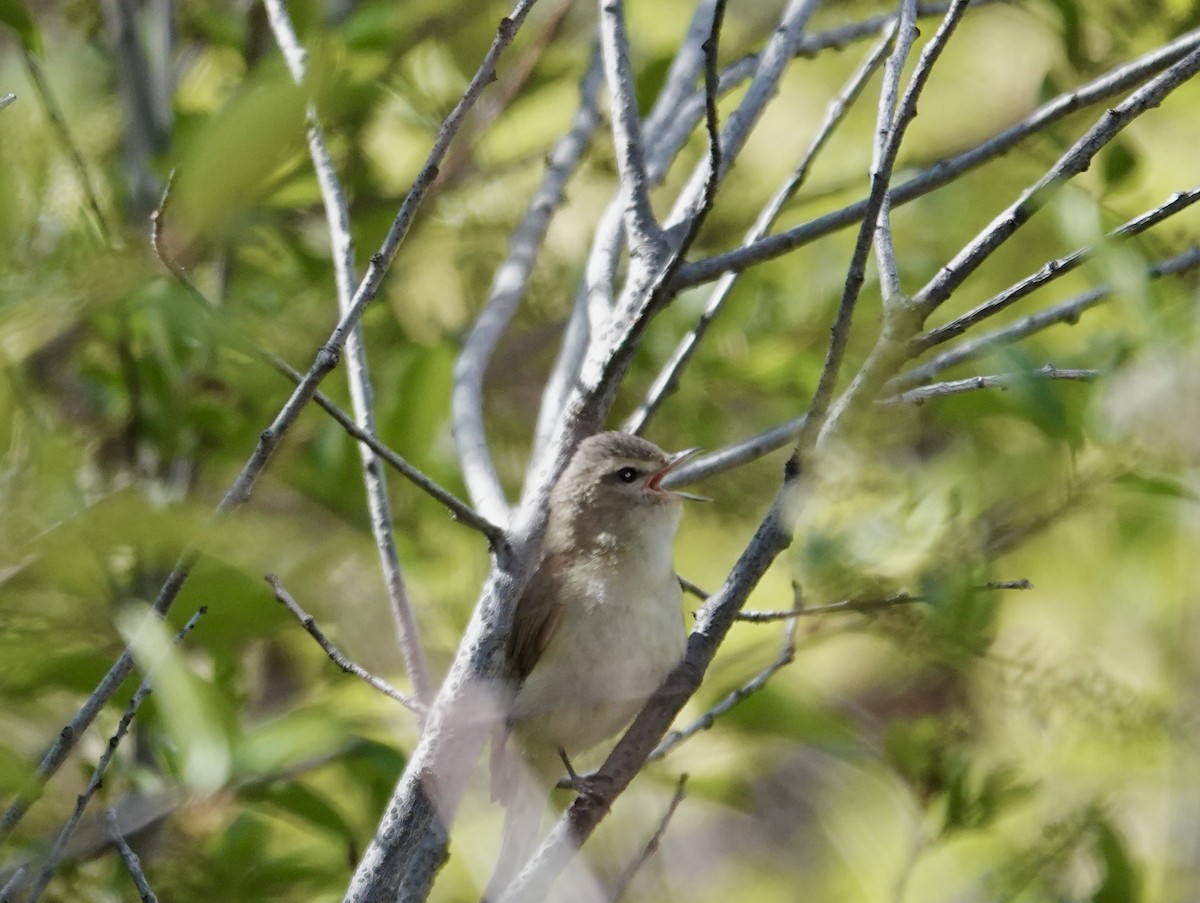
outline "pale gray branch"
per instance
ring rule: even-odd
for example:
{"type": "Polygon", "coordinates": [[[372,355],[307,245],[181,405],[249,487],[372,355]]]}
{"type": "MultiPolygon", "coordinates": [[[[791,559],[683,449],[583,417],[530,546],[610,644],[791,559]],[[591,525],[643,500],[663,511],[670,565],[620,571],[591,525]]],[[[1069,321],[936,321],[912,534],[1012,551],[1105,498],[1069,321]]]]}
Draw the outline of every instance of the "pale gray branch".
{"type": "MultiPolygon", "coordinates": [[[[496,61],[511,42],[535,0],[521,0],[511,18],[502,19],[497,34],[482,63],[458,103],[444,121],[431,150],[412,187],[405,198],[379,250],[371,258],[371,262],[349,308],[320,349],[310,369],[267,429],[261,433],[258,443],[213,513],[218,518],[246,502],[277,448],[327,374],[335,366],[347,336],[377,292],[437,172],[437,168],[465,116],[485,86],[494,80],[496,61]]],[[[58,770],[82,733],[133,670],[133,659],[127,650],[120,656],[42,758],[30,781],[31,789],[20,792],[0,818],[0,841],[18,824],[48,778],[58,770]]],[[[198,553],[190,549],[182,555],[163,584],[151,608],[156,615],[165,616],[189,578],[198,553]]]]}
{"type": "MultiPolygon", "coordinates": [[[[784,638],[778,655],[770,664],[752,679],[729,694],[689,725],[679,730],[671,730],[648,756],[648,761],[655,761],[664,757],[675,748],[696,734],[712,727],[718,717],[733,709],[746,699],[765,687],[773,676],[795,661],[795,645],[798,621],[795,617],[789,617],[784,632],[784,638]]],[[[751,620],[743,614],[739,614],[738,620],[751,620]]]]}
{"type": "Polygon", "coordinates": [[[642,127],[635,94],[633,68],[631,63],[623,0],[599,0],[600,16],[600,35],[605,79],[612,109],[611,124],[617,164],[625,206],[624,223],[632,256],[655,256],[655,246],[662,242],[661,230],[656,221],[650,201],[642,127]]]}
{"type": "MultiPolygon", "coordinates": [[[[150,694],[157,663],[148,669],[141,683],[128,704],[115,732],[110,738],[84,790],[77,798],[75,807],[57,836],[51,849],[47,854],[37,879],[25,903],[36,903],[50,882],[89,802],[102,785],[104,774],[145,698],[150,694]]],[[[201,607],[176,634],[176,642],[182,641],[206,612],[208,607],[201,607]]]]}
{"type": "MultiPolygon", "coordinates": [[[[915,10],[907,3],[901,18],[908,27],[907,41],[899,34],[885,69],[885,83],[881,92],[877,130],[881,135],[877,140],[870,180],[871,187],[844,284],[842,296],[832,328],[824,364],[799,436],[796,454],[802,455],[821,442],[837,427],[858,397],[870,393],[874,376],[871,366],[875,358],[874,351],[836,405],[831,406],[847,343],[854,313],[865,277],[865,265],[890,188],[891,178],[903,137],[916,112],[916,103],[941,52],[967,5],[965,0],[955,0],[948,10],[941,26],[921,55],[895,116],[891,116],[891,93],[913,43],[915,10]]],[[[908,322],[908,303],[900,304],[898,285],[895,294],[885,299],[883,330],[875,349],[892,342],[892,334],[913,331],[917,326],[908,322]]]]}
{"type": "Polygon", "coordinates": [[[511,512],[489,451],[483,419],[484,381],[492,354],[526,290],[551,218],[563,203],[566,183],[578,166],[600,122],[598,107],[602,74],[598,55],[594,55],[580,86],[580,104],[570,128],[551,151],[544,177],[529,205],[528,210],[510,240],[508,256],[497,269],[486,301],[465,341],[456,362],[452,400],[452,420],[462,471],[473,500],[489,517],[506,524],[511,512]]]}
{"type": "Polygon", "coordinates": [[[923,386],[881,399],[878,403],[886,405],[919,404],[935,399],[979,390],[996,388],[1005,390],[1024,383],[1031,379],[1061,380],[1091,382],[1103,375],[1099,369],[1060,369],[1047,364],[1037,369],[1024,373],[1008,373],[976,376],[958,380],[942,382],[923,386]]]}
{"type": "MultiPolygon", "coordinates": [[[[1126,90],[1176,62],[1200,45],[1199,28],[1128,63],[1115,68],[1072,92],[1057,97],[1038,108],[1025,119],[966,151],[939,161],[911,178],[892,187],[889,199],[893,207],[911,201],[953,181],[964,173],[1002,155],[1025,138],[1048,128],[1072,113],[1126,90]]],[[[681,266],[671,286],[677,290],[711,281],[727,271],[741,269],[776,257],[862,220],[867,204],[865,199],[777,234],[767,237],[751,245],[681,266]]]]}
{"type": "MultiPolygon", "coordinates": [[[[370,520],[400,647],[417,699],[428,702],[432,695],[428,664],[397,550],[386,477],[376,454],[369,446],[358,443],[370,520]]],[[[345,314],[350,306],[356,282],[355,255],[348,204],[325,140],[315,105],[310,102],[307,109],[307,140],[322,199],[330,235],[339,312],[345,314]]],[[[377,434],[372,389],[361,323],[356,323],[346,340],[347,374],[355,422],[365,433],[377,434]]],[[[301,46],[282,0],[264,0],[270,24],[294,82],[301,86],[305,78],[305,52],[301,46]]]]}
{"type": "MultiPolygon", "coordinates": [[[[741,101],[725,122],[721,132],[719,145],[721,154],[715,184],[719,184],[741,151],[768,104],[778,91],[779,83],[790,60],[794,58],[808,22],[817,4],[815,0],[790,0],[768,42],[759,56],[751,80],[741,101]]],[[[665,221],[668,229],[676,229],[692,220],[706,197],[710,195],[710,161],[706,158],[696,166],[687,184],[676,199],[671,212],[665,221]]],[[[719,87],[719,80],[712,90],[705,91],[712,95],[719,87]]]]}
{"type": "MultiPolygon", "coordinates": [[[[744,245],[749,245],[765,236],[787,203],[805,182],[813,161],[826,144],[886,55],[892,39],[893,29],[890,25],[884,28],[884,34],[834,99],[829,103],[825,118],[805,153],[791,175],[759,214],[744,240],[744,245]]],[[[681,341],[650,387],[644,400],[622,427],[629,432],[640,433],[660,406],[677,389],[680,374],[690,361],[711,324],[724,306],[739,276],[739,272],[730,272],[721,277],[697,323],[681,341]]]]}
{"type": "Polygon", "coordinates": [[[139,858],[122,835],[115,810],[110,808],[105,811],[105,823],[111,840],[116,847],[137,889],[142,903],[157,903],[157,898],[144,874],[139,858]]]}
{"type": "MultiPolygon", "coordinates": [[[[894,159],[899,143],[895,134],[903,127],[903,121],[897,110],[900,81],[905,63],[917,36],[915,0],[902,0],[896,32],[896,48],[890,56],[885,67],[877,110],[875,138],[872,144],[871,181],[877,180],[885,170],[891,170],[887,159],[890,151],[894,159]]],[[[876,262],[880,275],[881,291],[885,309],[899,303],[901,287],[891,229],[889,196],[885,190],[875,221],[874,236],[876,262]]]]}
{"type": "Polygon", "coordinates": [[[1158,106],[1166,96],[1200,70],[1200,50],[1193,51],[1109,110],[1032,186],[1023,192],[1019,198],[1000,214],[931,279],[914,297],[914,302],[925,314],[937,308],[964,280],[1029,219],[1071,178],[1087,169],[1095,155],[1135,119],[1143,113],[1158,106]]]}
{"type": "MultiPolygon", "coordinates": [[[[1083,312],[1105,301],[1113,291],[1111,285],[1102,285],[1058,304],[1028,316],[1014,323],[961,343],[937,355],[918,367],[900,374],[888,387],[897,388],[919,385],[946,369],[977,357],[995,347],[1016,342],[1050,326],[1062,323],[1075,324],[1083,312]]],[[[1149,277],[1155,279],[1188,271],[1200,267],[1200,247],[1194,247],[1151,266],[1147,271],[1149,277]]]]}
{"type": "Polygon", "coordinates": [[[276,600],[286,608],[300,623],[326,654],[343,672],[351,674],[420,716],[427,708],[421,702],[398,690],[389,683],[349,660],[328,638],[316,623],[314,618],[303,610],[282,584],[277,575],[267,574],[264,578],[271,587],[276,600]]]}
{"type": "MultiPolygon", "coordinates": [[[[1070,272],[1096,254],[1098,248],[1091,247],[1080,249],[1066,256],[1047,262],[1038,271],[950,322],[929,330],[915,341],[920,352],[956,337],[978,323],[990,317],[1052,281],[1070,272]]],[[[1109,233],[1109,239],[1122,239],[1134,236],[1192,205],[1200,198],[1200,187],[1175,194],[1161,205],[1131,220],[1109,233]]]]}

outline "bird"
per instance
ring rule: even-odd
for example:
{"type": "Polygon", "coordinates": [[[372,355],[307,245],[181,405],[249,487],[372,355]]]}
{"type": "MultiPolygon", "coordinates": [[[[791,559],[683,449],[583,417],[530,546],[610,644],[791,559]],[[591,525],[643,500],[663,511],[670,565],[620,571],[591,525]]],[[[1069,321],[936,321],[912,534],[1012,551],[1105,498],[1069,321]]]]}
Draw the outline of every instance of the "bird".
{"type": "Polygon", "coordinates": [[[685,645],[681,587],[673,564],[673,548],[685,499],[708,501],[702,497],[663,488],[663,478],[700,449],[669,454],[645,439],[624,432],[602,432],[583,439],[551,491],[542,556],[516,607],[507,649],[507,674],[512,693],[503,726],[492,741],[492,794],[507,806],[499,857],[483,899],[497,900],[532,852],[548,796],[565,766],[572,775],[570,760],[613,736],[639,712],[683,654],[685,645]],[[513,757],[512,740],[519,749],[519,757],[513,757]]]}

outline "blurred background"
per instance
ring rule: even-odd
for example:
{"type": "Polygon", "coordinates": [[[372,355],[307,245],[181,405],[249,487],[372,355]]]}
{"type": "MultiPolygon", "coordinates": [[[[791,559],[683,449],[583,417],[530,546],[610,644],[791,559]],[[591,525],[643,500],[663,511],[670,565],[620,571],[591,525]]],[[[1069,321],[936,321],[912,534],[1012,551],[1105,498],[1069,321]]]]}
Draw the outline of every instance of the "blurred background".
{"type": "MultiPolygon", "coordinates": [[[[639,776],[587,851],[603,886],[611,888],[661,820],[682,772],[688,793],[627,900],[1185,901],[1200,898],[1199,723],[1200,360],[1195,274],[1149,279],[1146,267],[1196,243],[1197,214],[1186,210],[1131,243],[1102,243],[1104,232],[1196,184],[1200,89],[1187,83],[1121,136],[958,291],[933,323],[950,319],[1074,248],[1101,243],[1100,253],[998,319],[1008,322],[1102,284],[1114,289],[1103,307],[946,374],[1029,373],[1045,364],[1103,370],[1096,383],[1039,380],[881,411],[861,440],[824,460],[789,550],[749,601],[754,610],[920,595],[921,601],[799,619],[794,660],[758,692],[639,776]],[[1027,581],[1031,589],[979,591],[989,581],[1027,581]]],[[[249,341],[305,370],[337,319],[327,230],[304,138],[305,93],[291,84],[259,4],[230,0],[3,0],[0,20],[0,130],[0,787],[6,803],[130,638],[174,561],[196,536],[292,387],[247,351],[249,341]],[[171,170],[176,174],[161,224],[163,245],[208,299],[200,303],[173,278],[150,246],[150,219],[171,170]]],[[[248,505],[220,524],[169,618],[172,629],[207,605],[196,630],[170,653],[92,808],[116,805],[162,900],[339,900],[417,735],[414,715],[338,670],[272,596],[262,574],[274,572],[350,658],[407,687],[369,524],[357,449],[336,424],[312,407],[287,438],[248,505]]],[[[569,127],[595,28],[591,6],[543,0],[461,133],[376,302],[363,317],[381,440],[462,497],[448,417],[453,361],[557,137],[569,127]]],[[[438,130],[510,9],[500,2],[305,0],[288,4],[309,53],[309,84],[350,203],[360,269],[381,240],[438,130]]],[[[898,162],[899,179],[1022,120],[1039,104],[1200,25],[1200,8],[1183,0],[1027,0],[972,9],[935,70],[898,162]]],[[[719,448],[802,414],[817,380],[854,237],[847,229],[747,271],[648,437],[668,448],[719,448]]],[[[511,495],[518,493],[541,394],[598,219],[616,184],[612,149],[602,128],[552,224],[530,289],[490,368],[486,402],[493,452],[511,495]]],[[[796,60],[719,197],[692,256],[733,248],[815,134],[828,103],[870,47],[866,40],[796,60]]],[[[893,212],[903,286],[914,292],[1101,115],[1100,105],[1078,112],[965,177],[893,212]]],[[[399,554],[435,676],[447,667],[489,564],[486,542],[409,484],[389,476],[399,554]]],[[[680,574],[707,590],[718,587],[778,490],[785,451],[701,483],[716,504],[687,512],[676,553],[680,574]]],[[[877,77],[781,217],[780,230],[853,202],[866,192],[877,77]]],[[[70,812],[134,689],[132,682],[102,714],[0,852],[0,871],[41,855],[70,812]]],[[[475,899],[490,867],[499,820],[482,774],[455,827],[451,856],[433,899],[475,899]]],[[[633,1],[628,11],[642,110],[651,104],[692,13],[684,0],[633,1]]],[[[784,622],[736,624],[682,725],[751,679],[780,655],[784,622]]],[[[129,900],[133,885],[88,818],[45,900],[129,900]]],[[[708,299],[706,286],[688,290],[651,325],[609,423],[630,412],[708,299]]],[[[721,40],[722,63],[762,48],[782,4],[731,2],[721,40]]],[[[870,266],[844,374],[852,374],[879,332],[878,279],[870,266]]],[[[809,29],[816,33],[891,10],[885,3],[827,2],[809,29]]],[[[665,211],[705,147],[697,133],[654,198],[665,211]]],[[[349,407],[342,371],[322,389],[349,407]]],[[[146,657],[171,651],[166,637],[140,640],[146,657]]]]}

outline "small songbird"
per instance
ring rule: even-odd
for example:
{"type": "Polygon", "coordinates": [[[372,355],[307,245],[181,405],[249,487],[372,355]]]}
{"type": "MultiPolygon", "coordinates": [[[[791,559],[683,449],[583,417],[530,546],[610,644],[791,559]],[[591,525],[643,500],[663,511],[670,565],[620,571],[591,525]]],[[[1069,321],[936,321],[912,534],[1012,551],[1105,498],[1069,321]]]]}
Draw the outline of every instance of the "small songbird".
{"type": "Polygon", "coordinates": [[[685,642],[681,589],[673,565],[673,547],[684,500],[703,498],[662,488],[662,479],[697,449],[669,455],[645,439],[619,432],[604,432],[583,440],[551,493],[542,559],[517,605],[508,648],[509,676],[515,690],[505,727],[492,750],[492,794],[508,806],[500,856],[484,899],[497,898],[531,854],[548,794],[569,759],[617,733],[643,706],[683,654],[685,642]],[[535,786],[520,789],[504,746],[511,731],[535,786]]]}

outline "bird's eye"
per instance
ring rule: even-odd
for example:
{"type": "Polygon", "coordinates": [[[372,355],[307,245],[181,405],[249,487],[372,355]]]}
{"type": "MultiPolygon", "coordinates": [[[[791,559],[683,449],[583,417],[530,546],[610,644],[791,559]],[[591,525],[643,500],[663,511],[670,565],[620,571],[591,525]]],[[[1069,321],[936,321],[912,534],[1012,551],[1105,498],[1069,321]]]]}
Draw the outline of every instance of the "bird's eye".
{"type": "Polygon", "coordinates": [[[632,483],[638,478],[638,471],[632,467],[625,467],[616,472],[618,479],[625,483],[632,483]]]}

